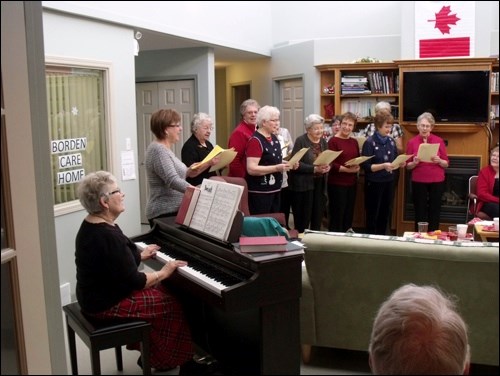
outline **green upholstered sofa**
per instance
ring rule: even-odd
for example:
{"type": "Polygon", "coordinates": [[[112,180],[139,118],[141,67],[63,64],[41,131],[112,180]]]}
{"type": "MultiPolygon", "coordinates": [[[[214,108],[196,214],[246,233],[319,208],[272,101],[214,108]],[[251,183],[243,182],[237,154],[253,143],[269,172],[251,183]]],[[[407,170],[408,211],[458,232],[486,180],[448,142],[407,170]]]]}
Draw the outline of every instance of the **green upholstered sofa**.
{"type": "Polygon", "coordinates": [[[396,288],[407,283],[422,285],[436,285],[446,292],[458,297],[458,308],[469,327],[469,339],[473,363],[499,366],[499,256],[498,243],[469,243],[467,247],[428,240],[403,240],[403,238],[387,237],[380,239],[358,234],[318,233],[305,233],[303,240],[306,246],[302,280],[303,284],[300,306],[301,314],[301,337],[303,361],[308,362],[311,355],[311,345],[363,351],[367,351],[373,320],[380,305],[396,288]]]}

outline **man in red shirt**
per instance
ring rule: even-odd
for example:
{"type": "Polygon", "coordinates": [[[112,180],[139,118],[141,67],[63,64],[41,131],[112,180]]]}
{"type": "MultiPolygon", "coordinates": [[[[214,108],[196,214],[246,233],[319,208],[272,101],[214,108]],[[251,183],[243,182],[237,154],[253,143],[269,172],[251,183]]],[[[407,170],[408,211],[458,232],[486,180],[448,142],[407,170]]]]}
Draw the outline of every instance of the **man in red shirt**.
{"type": "Polygon", "coordinates": [[[246,145],[250,137],[252,136],[256,129],[257,119],[257,114],[260,108],[258,102],[252,99],[247,99],[241,104],[240,109],[242,120],[236,127],[230,135],[228,143],[228,148],[234,148],[237,154],[233,161],[230,163],[229,168],[228,176],[237,177],[246,177],[246,158],[245,153],[246,145]]]}

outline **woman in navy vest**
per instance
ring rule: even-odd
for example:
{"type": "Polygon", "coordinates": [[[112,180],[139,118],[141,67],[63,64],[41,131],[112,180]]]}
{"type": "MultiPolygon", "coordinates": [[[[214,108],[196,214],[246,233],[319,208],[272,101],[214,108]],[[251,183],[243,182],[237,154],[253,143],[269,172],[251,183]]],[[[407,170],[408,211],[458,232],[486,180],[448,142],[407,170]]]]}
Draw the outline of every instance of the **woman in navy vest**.
{"type": "Polygon", "coordinates": [[[267,213],[274,213],[279,212],[280,206],[280,194],[283,177],[283,173],[290,169],[290,165],[282,160],[282,155],[280,142],[275,134],[279,126],[279,121],[280,112],[278,108],[270,106],[264,106],[259,111],[257,115],[257,129],[253,135],[249,140],[246,147],[246,162],[247,172],[246,179],[248,187],[248,192],[249,210],[252,215],[267,213]]]}

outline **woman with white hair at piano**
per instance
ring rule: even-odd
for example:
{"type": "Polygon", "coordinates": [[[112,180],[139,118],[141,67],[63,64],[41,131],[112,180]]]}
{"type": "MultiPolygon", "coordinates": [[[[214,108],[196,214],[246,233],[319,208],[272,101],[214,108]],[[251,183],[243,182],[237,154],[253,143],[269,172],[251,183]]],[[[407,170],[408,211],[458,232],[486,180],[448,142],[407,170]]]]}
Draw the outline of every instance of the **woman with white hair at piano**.
{"type": "MultiPolygon", "coordinates": [[[[137,318],[151,323],[151,366],[157,370],[172,369],[182,364],[181,371],[192,370],[193,358],[193,347],[190,330],[186,321],[180,304],[161,282],[175,273],[177,268],[187,265],[186,261],[177,260],[168,262],[158,271],[146,272],[138,271],[140,262],[155,256],[160,247],[156,245],[149,245],[141,250],[125,235],[115,221],[125,209],[124,201],[125,195],[117,185],[117,180],[110,172],[98,171],[87,174],[78,186],[78,198],[88,214],[84,219],[77,234],[75,258],[76,268],[76,295],[83,313],[95,319],[137,318]]],[[[139,350],[139,343],[127,345],[128,350],[139,350]]],[[[142,367],[142,360],[139,356],[138,365],[142,367]]]]}

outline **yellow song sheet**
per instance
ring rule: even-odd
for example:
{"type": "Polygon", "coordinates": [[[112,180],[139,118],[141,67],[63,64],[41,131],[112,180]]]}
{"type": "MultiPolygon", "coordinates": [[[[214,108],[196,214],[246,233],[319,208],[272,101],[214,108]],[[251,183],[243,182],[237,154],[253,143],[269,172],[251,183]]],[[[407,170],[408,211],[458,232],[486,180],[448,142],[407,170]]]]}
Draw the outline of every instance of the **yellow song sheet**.
{"type": "Polygon", "coordinates": [[[302,148],[293,155],[288,161],[291,167],[292,166],[295,164],[295,163],[300,161],[305,154],[309,149],[310,148],[302,148]]]}
{"type": "Polygon", "coordinates": [[[398,169],[400,164],[405,162],[414,155],[410,154],[411,155],[401,154],[400,154],[391,164],[392,168],[394,169],[398,169]]]}
{"type": "Polygon", "coordinates": [[[343,151],[342,150],[338,151],[328,150],[326,150],[321,153],[320,153],[316,159],[313,164],[316,165],[328,165],[334,161],[343,151]]]}
{"type": "Polygon", "coordinates": [[[210,168],[210,172],[219,170],[224,168],[233,161],[237,154],[233,147],[232,149],[227,149],[223,150],[219,155],[218,153],[219,161],[219,162],[210,168]]]}
{"type": "Polygon", "coordinates": [[[424,162],[431,162],[432,157],[437,155],[439,148],[439,144],[437,144],[422,143],[419,147],[417,155],[417,158],[424,162]]]}
{"type": "Polygon", "coordinates": [[[359,165],[364,162],[374,157],[375,156],[359,156],[361,157],[354,158],[346,162],[345,163],[346,166],[359,165]]]}

